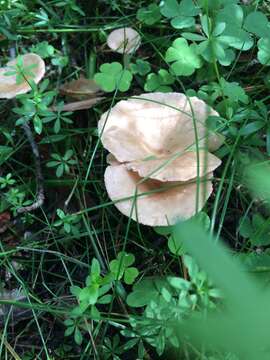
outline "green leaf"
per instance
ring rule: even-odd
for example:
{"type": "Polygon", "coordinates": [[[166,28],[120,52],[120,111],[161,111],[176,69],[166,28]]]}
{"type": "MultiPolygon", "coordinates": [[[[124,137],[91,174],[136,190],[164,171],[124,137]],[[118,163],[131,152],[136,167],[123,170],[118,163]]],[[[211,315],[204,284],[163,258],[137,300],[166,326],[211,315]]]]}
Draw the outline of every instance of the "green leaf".
{"type": "Polygon", "coordinates": [[[130,285],[134,282],[136,278],[139,274],[139,271],[134,267],[130,267],[125,270],[124,276],[124,280],[126,284],[130,285]]]}
{"type": "Polygon", "coordinates": [[[100,265],[97,259],[93,258],[91,266],[91,278],[97,279],[98,277],[99,279],[101,268],[100,270],[100,265]]]}
{"type": "Polygon", "coordinates": [[[239,50],[246,51],[250,49],[253,45],[254,43],[252,39],[248,33],[242,29],[240,28],[235,27],[231,25],[230,27],[226,27],[225,31],[223,32],[221,36],[219,36],[219,41],[223,43],[228,46],[232,47],[239,50]]]}
{"type": "Polygon", "coordinates": [[[189,46],[185,38],[178,38],[173,42],[172,47],[169,48],[166,53],[165,58],[167,62],[172,62],[171,68],[173,73],[176,75],[188,76],[193,74],[195,70],[201,67],[202,63],[199,56],[197,54],[195,49],[195,45],[189,46]]]}
{"type": "Polygon", "coordinates": [[[172,253],[179,256],[183,254],[183,246],[182,242],[180,238],[176,238],[172,235],[171,235],[168,240],[168,247],[171,252],[172,253]]]}
{"type": "Polygon", "coordinates": [[[116,61],[112,63],[106,63],[100,66],[100,72],[94,75],[94,79],[97,84],[101,87],[101,89],[107,92],[111,92],[117,89],[119,89],[122,93],[128,90],[131,84],[132,78],[133,78],[132,74],[129,70],[123,69],[122,65],[116,61]]]}
{"type": "Polygon", "coordinates": [[[136,16],[138,20],[146,24],[147,25],[152,25],[158,22],[161,18],[160,9],[158,5],[154,3],[145,7],[138,9],[137,14],[136,16]]]}
{"type": "Polygon", "coordinates": [[[244,126],[239,130],[239,134],[243,136],[247,136],[251,134],[255,133],[259,130],[265,126],[265,125],[264,121],[263,121],[257,120],[259,121],[254,121],[250,123],[249,123],[244,126]]]}
{"type": "Polygon", "coordinates": [[[270,37],[268,38],[263,38],[258,41],[258,59],[261,64],[268,66],[270,65],[270,37]]]}
{"type": "Polygon", "coordinates": [[[106,295],[105,295],[99,298],[98,300],[98,304],[109,304],[111,303],[113,299],[112,295],[108,294],[106,295]]]}
{"type": "Polygon", "coordinates": [[[80,287],[76,286],[71,286],[70,289],[70,291],[72,294],[73,295],[76,297],[79,297],[80,293],[82,289],[80,287]]]}
{"type": "Polygon", "coordinates": [[[13,148],[12,148],[8,146],[6,146],[0,145],[0,165],[2,165],[9,157],[12,153],[13,152],[13,148]]]}
{"type": "Polygon", "coordinates": [[[78,327],[75,328],[74,339],[77,345],[81,345],[83,340],[83,338],[81,332],[78,327]]]}
{"type": "Polygon", "coordinates": [[[196,6],[192,0],[183,0],[179,3],[175,0],[163,0],[160,5],[160,10],[162,15],[170,19],[171,19],[171,25],[178,29],[187,28],[192,26],[196,23],[194,17],[200,13],[200,9],[196,6]]]}
{"type": "Polygon", "coordinates": [[[41,118],[37,115],[35,115],[33,119],[34,128],[36,133],[40,135],[42,132],[42,122],[41,118]]]}
{"type": "Polygon", "coordinates": [[[174,83],[175,79],[167,70],[162,69],[158,71],[158,74],[153,74],[155,73],[148,74],[144,88],[145,91],[153,91],[168,92],[172,91],[172,88],[166,85],[170,85],[174,83]]]}
{"type": "Polygon", "coordinates": [[[69,336],[74,332],[75,328],[75,326],[72,326],[68,327],[65,331],[64,336],[69,336]]]}
{"type": "Polygon", "coordinates": [[[192,284],[188,281],[182,278],[176,277],[168,277],[167,279],[169,284],[174,288],[185,291],[188,291],[190,289],[191,285],[192,284]]]}
{"type": "Polygon", "coordinates": [[[56,176],[59,178],[63,175],[64,171],[64,164],[61,164],[57,167],[56,172],[56,176]]]}
{"type": "Polygon", "coordinates": [[[248,31],[255,34],[256,36],[261,37],[269,37],[270,35],[270,31],[268,19],[264,13],[257,11],[256,11],[249,13],[245,20],[244,24],[244,28],[248,31]]]}
{"type": "Polygon", "coordinates": [[[138,59],[137,61],[136,59],[136,64],[133,63],[131,64],[130,65],[131,72],[134,74],[138,74],[142,76],[144,76],[150,72],[151,71],[151,67],[149,62],[147,61],[141,60],[143,59],[138,59]]]}

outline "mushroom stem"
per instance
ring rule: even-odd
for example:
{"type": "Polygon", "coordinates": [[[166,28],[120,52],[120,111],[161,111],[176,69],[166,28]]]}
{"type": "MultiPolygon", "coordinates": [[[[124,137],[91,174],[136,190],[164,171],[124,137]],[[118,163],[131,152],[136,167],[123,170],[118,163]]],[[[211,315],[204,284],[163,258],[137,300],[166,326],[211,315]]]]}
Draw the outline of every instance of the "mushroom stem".
{"type": "Polygon", "coordinates": [[[28,123],[26,121],[26,123],[22,125],[22,127],[29,142],[31,146],[32,152],[34,156],[36,173],[37,188],[37,192],[36,201],[31,205],[19,208],[17,211],[17,213],[21,214],[25,213],[30,212],[37,209],[43,205],[45,199],[43,183],[44,181],[41,169],[40,155],[39,152],[38,147],[34,139],[34,137],[30,127],[28,123]]]}

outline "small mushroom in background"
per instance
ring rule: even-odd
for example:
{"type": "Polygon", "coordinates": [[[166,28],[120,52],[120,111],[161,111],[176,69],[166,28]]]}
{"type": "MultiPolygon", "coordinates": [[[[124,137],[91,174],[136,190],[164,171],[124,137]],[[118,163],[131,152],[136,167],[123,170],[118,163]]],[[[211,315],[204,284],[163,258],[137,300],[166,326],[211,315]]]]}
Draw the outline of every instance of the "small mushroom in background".
{"type": "Polygon", "coordinates": [[[202,208],[212,192],[212,186],[211,179],[213,172],[221,163],[220,159],[207,151],[214,151],[220,147],[224,140],[223,136],[209,131],[206,126],[206,121],[209,115],[219,115],[203,101],[195,97],[187,98],[184,94],[176,93],[149,93],[118,102],[112,109],[102,115],[99,121],[98,128],[102,143],[109,152],[109,165],[105,172],[105,185],[109,196],[114,202],[120,212],[143,224],[153,226],[164,226],[175,223],[180,219],[187,219],[191,217],[202,208]],[[195,149],[196,138],[194,130],[194,121],[196,125],[199,151],[195,149]]]}
{"type": "Polygon", "coordinates": [[[20,94],[24,94],[31,90],[31,87],[28,82],[30,80],[37,84],[38,84],[43,77],[45,73],[45,64],[41,57],[32,53],[21,55],[23,76],[22,81],[18,82],[16,74],[8,75],[8,72],[15,71],[18,60],[18,58],[8,62],[5,67],[0,68],[0,98],[10,99],[20,94]]]}
{"type": "Polygon", "coordinates": [[[110,49],[118,53],[123,54],[129,54],[135,52],[140,46],[141,42],[141,38],[138,32],[133,29],[128,27],[123,27],[125,28],[120,28],[115,30],[110,33],[107,39],[107,44],[110,49]]]}

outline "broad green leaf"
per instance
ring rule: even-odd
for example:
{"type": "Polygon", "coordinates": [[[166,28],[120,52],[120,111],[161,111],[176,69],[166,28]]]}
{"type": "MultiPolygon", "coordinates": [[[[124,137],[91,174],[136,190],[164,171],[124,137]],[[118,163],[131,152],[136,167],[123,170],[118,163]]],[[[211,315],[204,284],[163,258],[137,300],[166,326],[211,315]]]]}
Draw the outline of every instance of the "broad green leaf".
{"type": "Polygon", "coordinates": [[[147,6],[148,7],[143,7],[139,9],[138,8],[137,14],[136,16],[138,20],[146,24],[147,25],[152,25],[159,21],[161,18],[160,9],[158,5],[154,3],[147,6]]]}
{"type": "Polygon", "coordinates": [[[270,37],[268,38],[261,38],[258,42],[258,59],[261,64],[269,66],[270,64],[270,37]]]}
{"type": "Polygon", "coordinates": [[[134,282],[136,278],[139,274],[139,270],[138,272],[137,268],[133,267],[130,267],[126,269],[124,275],[124,279],[125,283],[129,285],[134,283],[134,282]]]}
{"type": "Polygon", "coordinates": [[[231,25],[227,27],[226,27],[225,31],[219,37],[219,41],[223,43],[228,46],[232,47],[239,50],[246,51],[250,49],[253,45],[254,43],[251,37],[247,32],[240,28],[231,25]]]}
{"type": "Polygon", "coordinates": [[[173,73],[176,75],[188,76],[193,74],[195,70],[201,67],[202,63],[200,58],[197,54],[195,49],[195,45],[189,46],[185,38],[178,38],[173,42],[172,46],[168,49],[166,53],[165,58],[167,62],[172,62],[171,68],[173,73]]]}
{"type": "Polygon", "coordinates": [[[259,121],[256,121],[249,123],[244,126],[239,130],[239,134],[243,136],[247,136],[251,134],[255,133],[259,130],[265,126],[265,125],[264,121],[257,120],[259,121]]]}
{"type": "Polygon", "coordinates": [[[244,24],[244,28],[248,31],[255,34],[256,36],[261,37],[270,37],[270,29],[268,20],[265,14],[261,12],[257,11],[256,11],[249,13],[245,20],[244,24]]]}

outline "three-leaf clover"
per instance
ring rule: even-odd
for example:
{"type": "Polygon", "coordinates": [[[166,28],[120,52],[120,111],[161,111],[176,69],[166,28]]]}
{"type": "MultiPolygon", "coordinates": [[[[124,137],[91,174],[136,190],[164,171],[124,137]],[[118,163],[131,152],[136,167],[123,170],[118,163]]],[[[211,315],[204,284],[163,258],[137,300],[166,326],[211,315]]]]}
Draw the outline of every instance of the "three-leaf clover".
{"type": "Polygon", "coordinates": [[[232,47],[239,50],[246,51],[252,47],[254,42],[248,32],[244,30],[243,26],[244,24],[244,13],[242,7],[238,5],[234,4],[227,4],[223,9],[218,12],[216,20],[218,24],[218,22],[223,22],[227,25],[218,40],[229,47],[232,47]]]}
{"type": "Polygon", "coordinates": [[[145,7],[138,9],[137,14],[136,16],[138,20],[146,24],[147,25],[152,25],[159,21],[161,17],[160,10],[158,5],[153,3],[145,7]]]}
{"type": "Polygon", "coordinates": [[[131,265],[135,262],[135,258],[133,254],[129,254],[125,252],[119,252],[116,259],[111,261],[109,265],[110,270],[115,280],[121,280],[123,276],[124,278],[124,282],[127,284],[132,284],[138,275],[139,273],[137,269],[137,268],[129,266],[131,265]]]}
{"type": "Polygon", "coordinates": [[[123,69],[122,65],[118,62],[114,62],[110,63],[105,63],[100,66],[100,72],[95,74],[94,79],[96,83],[100,86],[103,91],[107,92],[111,92],[118,89],[122,92],[126,91],[130,88],[131,82],[133,77],[131,72],[129,70],[123,69]]]}
{"type": "Polygon", "coordinates": [[[200,9],[196,6],[192,0],[181,0],[179,4],[177,0],[164,0],[161,4],[161,14],[167,18],[171,19],[171,25],[175,28],[180,29],[187,28],[191,27],[195,25],[195,21],[194,17],[200,13],[200,9]]]}
{"type": "Polygon", "coordinates": [[[171,47],[167,51],[165,56],[166,62],[172,62],[171,68],[172,72],[176,75],[183,76],[188,76],[193,74],[195,70],[202,66],[202,62],[199,56],[196,51],[196,46],[197,45],[193,44],[189,46],[185,38],[177,38],[173,43],[171,47]]]}
{"type": "Polygon", "coordinates": [[[168,92],[172,91],[172,89],[169,85],[173,84],[175,80],[174,76],[170,74],[167,70],[162,69],[160,70],[159,70],[157,74],[153,73],[148,74],[144,88],[145,91],[153,91],[168,92]]]}
{"type": "Polygon", "coordinates": [[[141,59],[137,59],[136,62],[137,63],[131,63],[130,66],[131,73],[135,75],[138,74],[142,76],[144,76],[148,74],[151,70],[151,67],[149,62],[141,59]]]}

